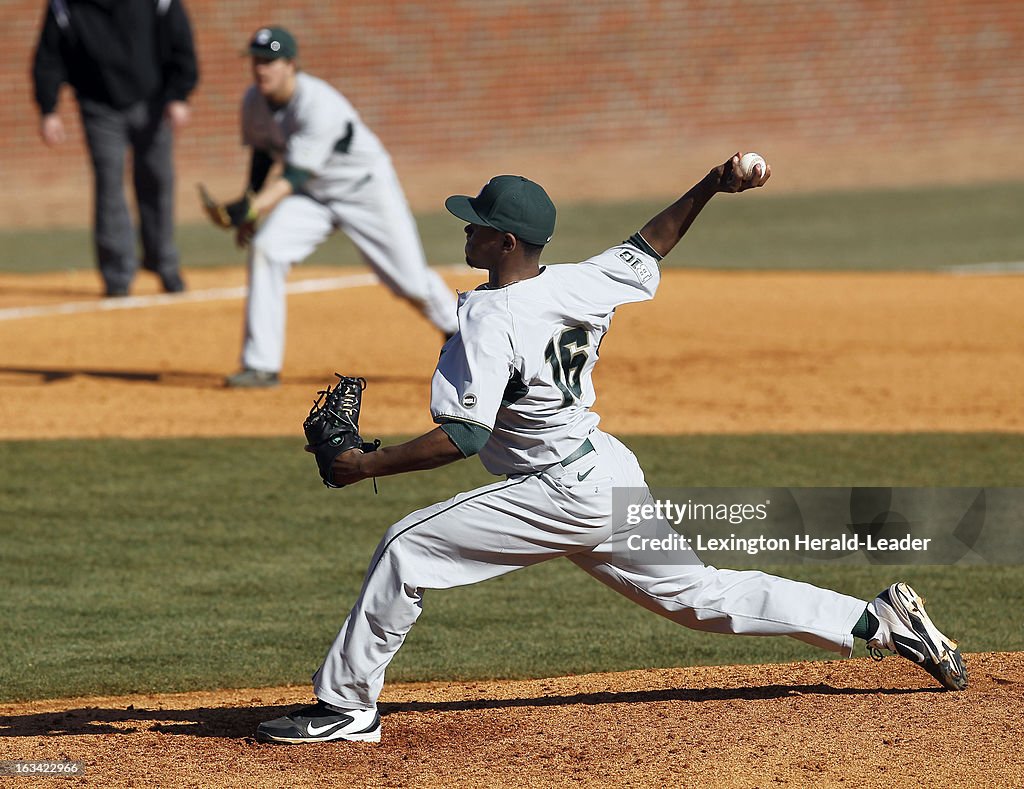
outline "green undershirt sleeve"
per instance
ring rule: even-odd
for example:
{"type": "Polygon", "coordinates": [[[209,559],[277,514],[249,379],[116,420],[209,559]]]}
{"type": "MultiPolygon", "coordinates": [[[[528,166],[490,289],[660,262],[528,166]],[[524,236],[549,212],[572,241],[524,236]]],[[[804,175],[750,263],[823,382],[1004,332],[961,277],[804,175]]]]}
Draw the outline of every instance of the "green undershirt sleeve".
{"type": "Polygon", "coordinates": [[[639,232],[637,232],[624,242],[632,245],[644,253],[654,258],[658,261],[662,260],[662,256],[647,242],[639,232]]]}
{"type": "Polygon", "coordinates": [[[480,425],[454,420],[450,420],[440,424],[441,429],[445,432],[460,451],[467,458],[479,452],[490,437],[491,432],[480,425]]]}
{"type": "Polygon", "coordinates": [[[287,163],[281,176],[292,185],[294,191],[298,192],[313,175],[310,171],[300,169],[287,163]]]}

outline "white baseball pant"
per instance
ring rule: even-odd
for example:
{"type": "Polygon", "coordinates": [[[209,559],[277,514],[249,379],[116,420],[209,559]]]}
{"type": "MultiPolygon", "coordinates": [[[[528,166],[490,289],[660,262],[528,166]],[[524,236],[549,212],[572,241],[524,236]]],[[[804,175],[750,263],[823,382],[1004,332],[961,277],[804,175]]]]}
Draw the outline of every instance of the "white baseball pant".
{"type": "Polygon", "coordinates": [[[671,565],[629,563],[622,548],[634,526],[612,522],[612,488],[635,489],[639,504],[650,495],[636,457],[614,437],[596,430],[590,438],[596,450],[565,466],[557,464],[540,473],[513,476],[416,511],[389,528],[374,553],[361,592],[313,680],[316,697],[340,708],[363,709],[374,706],[383,686],[385,670],[421,612],[424,590],[451,588],[475,583],[562,555],[633,602],[687,627],[704,631],[750,635],[786,635],[849,657],[853,648],[852,629],[868,605],[866,601],[762,572],[723,570],[704,565],[690,552],[671,565]]]}
{"type": "Polygon", "coordinates": [[[393,168],[381,166],[343,199],[321,202],[302,194],[291,195],[278,204],[260,227],[250,245],[249,264],[249,288],[246,307],[245,336],[241,359],[243,368],[279,373],[284,360],[286,315],[286,280],[291,266],[304,260],[332,233],[339,228],[350,237],[372,269],[395,294],[408,300],[444,334],[454,333],[458,328],[456,297],[436,272],[428,267],[415,223],[393,168]]]}

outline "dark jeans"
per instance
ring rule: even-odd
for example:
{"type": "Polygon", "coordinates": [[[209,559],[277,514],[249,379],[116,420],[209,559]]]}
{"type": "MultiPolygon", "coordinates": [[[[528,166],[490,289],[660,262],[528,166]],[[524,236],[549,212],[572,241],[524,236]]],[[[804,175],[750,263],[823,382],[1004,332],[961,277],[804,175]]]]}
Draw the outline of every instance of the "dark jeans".
{"type": "Polygon", "coordinates": [[[127,290],[139,265],[134,234],[124,189],[124,171],[127,148],[131,146],[133,154],[133,180],[139,215],[144,268],[159,274],[165,287],[178,277],[179,258],[174,242],[174,201],[173,136],[170,123],[163,117],[163,105],[141,102],[122,110],[85,99],[78,99],[94,172],[94,237],[97,263],[108,291],[127,290]]]}

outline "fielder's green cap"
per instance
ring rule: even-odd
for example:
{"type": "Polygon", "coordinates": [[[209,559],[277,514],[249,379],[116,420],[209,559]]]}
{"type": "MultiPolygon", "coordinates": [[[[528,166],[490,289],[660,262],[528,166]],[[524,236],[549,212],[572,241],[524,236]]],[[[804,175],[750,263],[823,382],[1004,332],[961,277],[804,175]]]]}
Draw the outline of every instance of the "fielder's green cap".
{"type": "Polygon", "coordinates": [[[469,223],[491,227],[512,234],[526,242],[543,246],[551,240],[555,226],[556,209],[546,192],[541,186],[522,176],[510,175],[502,175],[491,178],[476,197],[458,195],[449,197],[444,204],[448,211],[457,217],[469,223]]]}
{"type": "Polygon", "coordinates": [[[249,44],[249,55],[273,60],[280,58],[294,59],[297,55],[298,48],[296,40],[289,31],[281,27],[264,27],[255,32],[249,44]]]}

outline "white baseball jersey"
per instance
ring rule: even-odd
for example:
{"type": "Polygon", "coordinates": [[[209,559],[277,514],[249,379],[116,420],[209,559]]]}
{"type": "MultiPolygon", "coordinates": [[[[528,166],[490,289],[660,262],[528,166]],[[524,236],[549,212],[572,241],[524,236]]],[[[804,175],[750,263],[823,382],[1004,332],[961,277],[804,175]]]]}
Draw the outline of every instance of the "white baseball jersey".
{"type": "Polygon", "coordinates": [[[286,105],[274,110],[254,85],[244,95],[242,106],[242,143],[267,152],[278,161],[313,175],[303,186],[303,191],[322,201],[343,197],[368,176],[380,160],[390,158],[380,141],[345,97],[325,81],[300,71],[296,76],[295,93],[286,105]]]}
{"type": "Polygon", "coordinates": [[[431,406],[435,420],[469,423],[493,430],[480,455],[488,470],[509,477],[411,513],[387,529],[373,556],[357,601],[312,680],[316,697],[342,709],[372,709],[384,684],[385,670],[422,611],[425,589],[444,589],[478,583],[561,555],[627,598],[686,627],[720,633],[788,636],[849,656],[854,645],[851,630],[865,609],[867,601],[755,571],[722,570],[705,564],[687,547],[652,562],[626,550],[637,527],[615,513],[613,490],[637,504],[654,502],[636,457],[620,441],[596,428],[598,417],[588,409],[594,400],[591,376],[601,340],[618,305],[651,299],[661,279],[657,262],[632,239],[582,263],[545,267],[538,276],[497,289],[478,289],[462,295],[459,310],[460,332],[444,348],[433,380],[431,406]]]}
{"type": "Polygon", "coordinates": [[[436,272],[428,267],[417,228],[390,158],[377,136],[367,127],[351,104],[335,89],[322,80],[299,71],[294,94],[286,105],[273,110],[254,85],[246,91],[242,105],[242,143],[267,153],[286,166],[310,173],[298,192],[283,199],[262,223],[250,247],[249,284],[242,361],[244,369],[279,372],[285,358],[286,278],[291,266],[303,260],[336,229],[343,229],[384,283],[396,294],[408,300],[446,335],[457,330],[455,296],[436,272]]]}
{"type": "Polygon", "coordinates": [[[491,430],[491,436],[480,452],[481,463],[492,473],[502,475],[528,472],[559,462],[578,449],[596,427],[600,418],[590,410],[595,398],[592,377],[602,339],[618,305],[652,299],[661,279],[657,259],[627,241],[581,263],[545,266],[537,276],[496,289],[479,288],[459,295],[459,331],[444,347],[432,382],[431,412],[435,422],[462,421],[491,430]]]}

